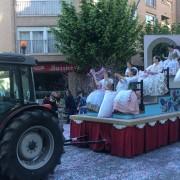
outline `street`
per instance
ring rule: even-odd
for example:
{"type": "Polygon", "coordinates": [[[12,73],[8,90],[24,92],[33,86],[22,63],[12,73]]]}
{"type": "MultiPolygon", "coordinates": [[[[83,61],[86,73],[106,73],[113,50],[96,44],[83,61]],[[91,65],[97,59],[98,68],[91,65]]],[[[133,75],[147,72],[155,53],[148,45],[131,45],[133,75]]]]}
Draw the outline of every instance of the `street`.
{"type": "MultiPolygon", "coordinates": [[[[113,156],[103,153],[97,153],[90,150],[89,149],[79,148],[73,146],[69,146],[65,148],[65,153],[62,157],[62,161],[61,165],[57,166],[54,174],[50,176],[48,180],[95,180],[99,179],[106,180],[146,180],[144,179],[154,180],[158,179],[159,180],[180,180],[180,143],[176,143],[171,145],[170,145],[148,153],[136,157],[131,159],[122,158],[113,156]]],[[[65,124],[65,136],[67,137],[69,133],[69,126],[65,124]]]]}

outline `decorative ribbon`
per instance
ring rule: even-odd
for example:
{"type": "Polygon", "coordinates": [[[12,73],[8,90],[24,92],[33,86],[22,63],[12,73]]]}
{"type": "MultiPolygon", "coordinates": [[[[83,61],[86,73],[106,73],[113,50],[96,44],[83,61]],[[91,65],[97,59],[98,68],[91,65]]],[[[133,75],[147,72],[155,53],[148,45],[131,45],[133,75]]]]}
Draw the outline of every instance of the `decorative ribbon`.
{"type": "Polygon", "coordinates": [[[80,124],[84,121],[81,120],[73,120],[76,124],[80,124]]]}
{"type": "Polygon", "coordinates": [[[140,124],[136,125],[137,128],[141,129],[145,127],[145,124],[140,124]]]}
{"type": "Polygon", "coordinates": [[[152,122],[148,122],[148,123],[151,127],[155,126],[156,122],[156,121],[152,122]]]}
{"type": "Polygon", "coordinates": [[[113,124],[113,126],[117,129],[123,129],[127,127],[124,125],[113,124]]]}
{"type": "Polygon", "coordinates": [[[177,117],[173,117],[169,119],[170,121],[175,122],[177,119],[177,117]]]}
{"type": "Polygon", "coordinates": [[[159,120],[160,124],[166,124],[164,123],[168,120],[166,119],[162,120],[159,120]]]}

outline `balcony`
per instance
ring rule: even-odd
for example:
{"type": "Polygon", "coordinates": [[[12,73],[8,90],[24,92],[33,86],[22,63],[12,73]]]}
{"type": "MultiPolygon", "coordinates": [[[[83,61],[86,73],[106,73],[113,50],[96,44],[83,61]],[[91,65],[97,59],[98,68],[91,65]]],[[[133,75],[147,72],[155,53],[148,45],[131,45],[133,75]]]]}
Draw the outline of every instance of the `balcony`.
{"type": "Polygon", "coordinates": [[[48,0],[34,1],[28,0],[30,1],[21,1],[17,0],[16,3],[16,12],[17,16],[58,16],[60,13],[61,5],[60,0],[48,0]]]}
{"type": "Polygon", "coordinates": [[[16,52],[19,53],[23,53],[22,49],[21,48],[21,42],[24,41],[28,44],[27,45],[25,49],[25,54],[41,54],[39,55],[46,54],[57,54],[58,52],[58,51],[55,46],[55,40],[53,39],[49,39],[51,40],[17,40],[16,45],[16,52]]]}

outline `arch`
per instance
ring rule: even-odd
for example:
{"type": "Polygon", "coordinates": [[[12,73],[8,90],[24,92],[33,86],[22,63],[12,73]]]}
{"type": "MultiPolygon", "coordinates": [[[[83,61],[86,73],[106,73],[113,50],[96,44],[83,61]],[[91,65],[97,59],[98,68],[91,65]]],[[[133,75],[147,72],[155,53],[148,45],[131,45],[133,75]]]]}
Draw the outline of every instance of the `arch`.
{"type": "Polygon", "coordinates": [[[180,35],[145,35],[144,38],[144,66],[145,68],[149,66],[151,63],[152,65],[152,52],[155,46],[159,44],[160,43],[166,43],[176,45],[180,45],[180,35]]]}

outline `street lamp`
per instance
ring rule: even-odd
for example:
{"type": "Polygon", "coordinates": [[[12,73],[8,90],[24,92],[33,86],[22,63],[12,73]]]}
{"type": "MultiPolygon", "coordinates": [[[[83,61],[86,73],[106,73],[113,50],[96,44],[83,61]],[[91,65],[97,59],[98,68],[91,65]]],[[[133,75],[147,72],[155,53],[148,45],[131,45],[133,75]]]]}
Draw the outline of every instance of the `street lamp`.
{"type": "Polygon", "coordinates": [[[21,40],[20,42],[20,46],[21,50],[20,48],[22,54],[25,54],[26,52],[26,50],[28,42],[25,40],[21,40]]]}

